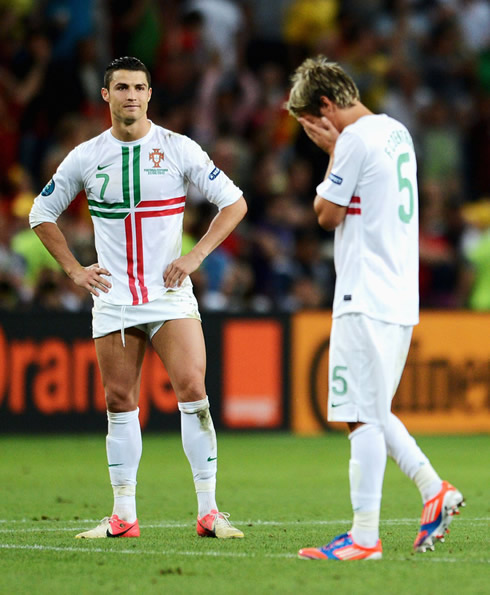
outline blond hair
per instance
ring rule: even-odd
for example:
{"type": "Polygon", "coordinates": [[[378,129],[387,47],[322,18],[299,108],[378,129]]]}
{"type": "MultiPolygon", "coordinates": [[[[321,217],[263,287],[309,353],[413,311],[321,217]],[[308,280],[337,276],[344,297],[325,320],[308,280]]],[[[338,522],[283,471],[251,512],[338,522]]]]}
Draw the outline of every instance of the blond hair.
{"type": "Polygon", "coordinates": [[[291,79],[292,87],[286,107],[293,116],[299,116],[306,113],[319,117],[322,104],[321,97],[325,96],[341,108],[352,107],[360,98],[359,91],[353,80],[337,63],[328,61],[325,56],[320,55],[314,58],[307,58],[296,70],[291,79]]]}

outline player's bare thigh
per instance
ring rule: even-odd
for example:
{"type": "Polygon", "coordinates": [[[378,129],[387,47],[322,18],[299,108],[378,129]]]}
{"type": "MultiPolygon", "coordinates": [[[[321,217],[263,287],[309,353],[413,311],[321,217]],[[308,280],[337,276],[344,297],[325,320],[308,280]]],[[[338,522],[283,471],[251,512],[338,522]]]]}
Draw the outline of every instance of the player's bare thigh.
{"type": "Polygon", "coordinates": [[[101,372],[108,410],[112,412],[120,412],[136,410],[138,404],[141,376],[141,370],[147,342],[146,334],[135,328],[128,328],[125,332],[125,346],[123,345],[120,332],[114,332],[95,339],[95,345],[99,366],[101,372]]]}
{"type": "Polygon", "coordinates": [[[152,345],[164,364],[179,402],[191,402],[206,398],[205,382],[206,360],[206,354],[201,322],[196,319],[185,318],[167,321],[152,338],[152,345]]]}

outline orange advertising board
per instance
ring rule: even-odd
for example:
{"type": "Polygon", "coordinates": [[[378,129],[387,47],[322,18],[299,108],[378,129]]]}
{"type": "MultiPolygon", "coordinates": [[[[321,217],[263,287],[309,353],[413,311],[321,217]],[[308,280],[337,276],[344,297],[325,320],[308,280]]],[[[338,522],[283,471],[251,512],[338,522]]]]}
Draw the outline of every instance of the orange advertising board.
{"type": "Polygon", "coordinates": [[[278,428],[283,422],[282,407],[282,398],[283,382],[282,377],[283,327],[279,321],[272,319],[236,319],[225,322],[223,333],[223,372],[222,417],[226,426],[230,428],[278,428]]]}
{"type": "MultiPolygon", "coordinates": [[[[81,414],[93,411],[105,414],[106,408],[104,391],[98,367],[94,343],[92,339],[77,339],[71,343],[59,337],[50,337],[37,341],[30,339],[9,341],[0,326],[0,406],[4,407],[9,414],[20,416],[28,414],[32,405],[36,412],[44,416],[68,414],[81,414]]],[[[149,347],[143,364],[139,405],[140,411],[139,417],[142,427],[146,426],[152,409],[165,414],[178,413],[177,401],[167,373],[155,352],[149,347]]]]}
{"type": "MultiPolygon", "coordinates": [[[[414,328],[411,348],[399,388],[393,402],[393,410],[404,422],[411,432],[441,433],[490,432],[490,313],[452,312],[422,312],[419,325],[414,328]]],[[[328,386],[328,358],[331,312],[305,312],[296,314],[292,321],[291,353],[292,357],[291,410],[291,428],[302,435],[320,433],[331,427],[343,427],[327,423],[326,419],[328,386]]]]}
{"type": "MultiPolygon", "coordinates": [[[[106,427],[106,404],[93,341],[90,337],[90,314],[50,313],[49,317],[28,313],[20,315],[0,313],[0,432],[98,431],[106,427]]],[[[285,427],[289,372],[287,358],[289,318],[285,316],[212,316],[205,321],[208,357],[206,385],[218,427],[249,429],[276,429],[285,427]]],[[[148,430],[179,430],[180,415],[175,394],[166,370],[156,353],[149,344],[143,363],[139,401],[141,427],[148,430]]]]}

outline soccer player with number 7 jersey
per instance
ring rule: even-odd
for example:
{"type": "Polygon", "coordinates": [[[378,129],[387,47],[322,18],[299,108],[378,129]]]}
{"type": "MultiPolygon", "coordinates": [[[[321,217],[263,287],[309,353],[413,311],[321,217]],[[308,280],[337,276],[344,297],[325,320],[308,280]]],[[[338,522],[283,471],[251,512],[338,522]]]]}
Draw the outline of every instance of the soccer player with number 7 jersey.
{"type": "MultiPolygon", "coordinates": [[[[76,147],[64,160],[53,177],[35,201],[30,214],[31,226],[71,279],[93,295],[93,335],[107,403],[108,431],[106,442],[109,474],[114,496],[113,511],[96,528],[77,534],[78,538],[139,537],[140,531],[136,510],[136,479],[142,448],[138,403],[142,363],[148,337],[165,366],[177,397],[181,418],[183,447],[192,470],[198,505],[196,532],[201,537],[241,538],[244,534],[231,524],[226,513],[219,511],[216,501],[217,443],[204,382],[206,359],[200,316],[189,275],[198,269],[205,257],[227,237],[244,217],[247,207],[241,191],[210,159],[193,140],[153,124],[146,115],[151,94],[150,74],[142,62],[131,56],[112,61],[106,69],[102,97],[109,107],[112,127],[100,135],[76,147]],[[85,268],[75,259],[56,221],[81,190],[85,190],[94,228],[98,263],[85,268]],[[184,210],[189,182],[219,209],[207,231],[188,254],[181,255],[184,210]]],[[[161,473],[165,473],[163,452],[161,473]]]]}
{"type": "Polygon", "coordinates": [[[418,323],[418,202],[415,153],[411,137],[404,125],[386,115],[374,115],[360,100],[359,92],[352,78],[337,64],[322,56],[306,59],[293,75],[288,110],[299,122],[310,139],[331,157],[324,180],[317,188],[314,207],[320,227],[334,231],[334,262],[337,276],[334,298],[329,363],[328,419],[333,422],[346,422],[350,431],[351,454],[349,464],[350,493],[354,519],[351,530],[336,537],[323,547],[307,547],[299,551],[299,558],[332,560],[382,559],[382,545],[378,534],[383,481],[387,456],[391,456],[406,475],[413,480],[422,495],[423,507],[420,529],[414,543],[414,551],[423,552],[434,547],[435,540],[443,541],[453,516],[464,503],[462,494],[449,483],[441,479],[400,420],[391,411],[391,404],[405,365],[414,325],[418,323]]]}

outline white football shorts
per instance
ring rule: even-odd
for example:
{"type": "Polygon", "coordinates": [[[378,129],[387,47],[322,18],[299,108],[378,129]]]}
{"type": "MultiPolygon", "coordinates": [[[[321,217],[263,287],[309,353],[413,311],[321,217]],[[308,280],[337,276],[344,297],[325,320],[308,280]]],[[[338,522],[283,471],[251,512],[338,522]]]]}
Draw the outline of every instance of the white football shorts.
{"type": "Polygon", "coordinates": [[[187,318],[201,320],[198,304],[193,292],[192,285],[188,284],[177,289],[168,290],[163,296],[144,304],[120,306],[108,303],[95,297],[92,312],[92,335],[94,339],[116,331],[121,331],[122,340],[124,345],[124,330],[131,327],[135,327],[146,333],[150,340],[166,321],[187,318]]]}
{"type": "Polygon", "coordinates": [[[391,410],[391,403],[400,381],[409,350],[413,327],[389,323],[370,318],[363,314],[351,313],[333,319],[330,341],[329,366],[328,422],[361,422],[385,425],[391,410]]]}

